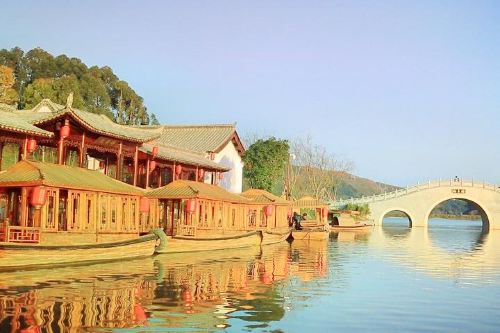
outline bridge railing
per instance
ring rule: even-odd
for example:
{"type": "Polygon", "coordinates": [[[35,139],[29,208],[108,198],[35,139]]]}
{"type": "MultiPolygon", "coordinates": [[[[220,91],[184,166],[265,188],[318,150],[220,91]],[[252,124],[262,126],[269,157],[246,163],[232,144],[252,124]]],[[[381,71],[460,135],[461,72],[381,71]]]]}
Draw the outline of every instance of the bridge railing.
{"type": "Polygon", "coordinates": [[[330,206],[336,208],[344,206],[350,203],[353,204],[361,204],[401,197],[419,191],[443,187],[467,187],[482,188],[500,193],[500,186],[482,181],[456,179],[451,179],[449,180],[444,180],[430,181],[423,183],[419,183],[413,186],[399,189],[395,191],[387,192],[370,196],[364,196],[356,198],[343,199],[336,201],[330,202],[330,206]]]}

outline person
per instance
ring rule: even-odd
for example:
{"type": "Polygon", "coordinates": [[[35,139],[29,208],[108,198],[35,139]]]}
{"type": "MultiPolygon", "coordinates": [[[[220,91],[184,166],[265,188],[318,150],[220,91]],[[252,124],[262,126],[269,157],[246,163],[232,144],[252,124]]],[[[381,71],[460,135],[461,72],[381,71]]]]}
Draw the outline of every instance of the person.
{"type": "Polygon", "coordinates": [[[296,231],[297,230],[302,230],[302,227],[300,223],[302,219],[302,217],[296,212],[294,212],[292,219],[294,223],[296,231]]]}

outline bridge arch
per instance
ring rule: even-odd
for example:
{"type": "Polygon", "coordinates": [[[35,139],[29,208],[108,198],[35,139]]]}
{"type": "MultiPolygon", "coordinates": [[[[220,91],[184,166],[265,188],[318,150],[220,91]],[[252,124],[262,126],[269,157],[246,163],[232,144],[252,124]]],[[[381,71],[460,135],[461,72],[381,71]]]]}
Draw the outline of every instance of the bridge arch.
{"type": "Polygon", "coordinates": [[[380,220],[378,221],[378,225],[383,226],[383,221],[385,216],[390,213],[393,212],[400,212],[406,215],[409,221],[409,228],[411,228],[415,220],[411,213],[406,209],[398,207],[392,207],[394,208],[387,209],[380,214],[380,220]]]}
{"type": "Polygon", "coordinates": [[[441,198],[438,200],[433,202],[430,206],[425,215],[426,219],[426,225],[428,225],[431,213],[436,207],[440,204],[450,200],[462,200],[474,204],[478,211],[481,217],[482,221],[482,228],[484,232],[488,232],[490,227],[491,217],[490,213],[483,207],[485,207],[481,200],[477,200],[477,198],[473,198],[462,196],[450,196],[445,198],[441,198]]]}

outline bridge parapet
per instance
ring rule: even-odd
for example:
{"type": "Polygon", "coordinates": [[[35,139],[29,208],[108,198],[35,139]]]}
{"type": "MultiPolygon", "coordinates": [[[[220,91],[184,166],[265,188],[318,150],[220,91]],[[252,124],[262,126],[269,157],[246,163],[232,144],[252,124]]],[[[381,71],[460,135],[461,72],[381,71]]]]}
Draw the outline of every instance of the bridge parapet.
{"type": "MultiPolygon", "coordinates": [[[[340,208],[348,204],[365,204],[373,202],[383,201],[389,199],[401,197],[417,192],[438,188],[457,188],[458,191],[461,188],[480,188],[496,192],[500,192],[500,187],[494,184],[483,182],[485,181],[479,182],[472,180],[462,180],[450,179],[449,181],[445,180],[429,181],[425,183],[419,183],[413,186],[399,189],[395,191],[378,194],[370,196],[365,196],[356,198],[344,199],[330,202],[329,205],[332,209],[340,208]]],[[[458,195],[461,192],[457,192],[458,195]]]]}

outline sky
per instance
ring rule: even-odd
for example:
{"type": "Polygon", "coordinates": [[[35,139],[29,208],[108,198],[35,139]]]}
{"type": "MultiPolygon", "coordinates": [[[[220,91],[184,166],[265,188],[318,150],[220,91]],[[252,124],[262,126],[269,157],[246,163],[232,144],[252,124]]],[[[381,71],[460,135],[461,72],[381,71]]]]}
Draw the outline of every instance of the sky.
{"type": "Polygon", "coordinates": [[[257,135],[291,139],[309,137],[340,159],[352,161],[356,175],[391,184],[405,186],[433,179],[459,177],[500,183],[500,1],[248,1],[189,1],[19,1],[2,0],[0,20],[0,48],[22,47],[25,51],[38,46],[55,55],[64,54],[82,59],[87,65],[110,66],[119,77],[128,82],[144,99],[149,111],[156,114],[160,122],[169,124],[236,123],[239,134],[244,137],[257,135]]]}

